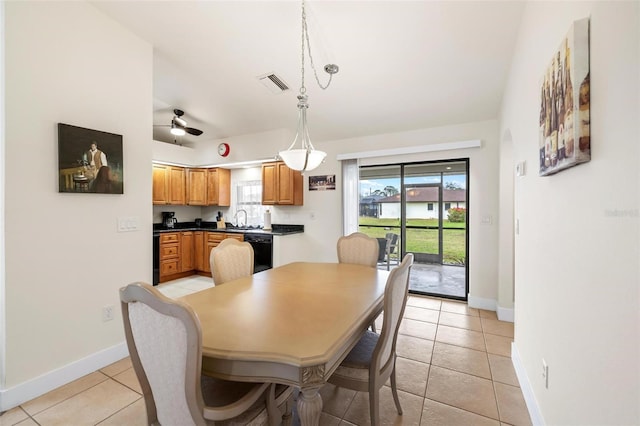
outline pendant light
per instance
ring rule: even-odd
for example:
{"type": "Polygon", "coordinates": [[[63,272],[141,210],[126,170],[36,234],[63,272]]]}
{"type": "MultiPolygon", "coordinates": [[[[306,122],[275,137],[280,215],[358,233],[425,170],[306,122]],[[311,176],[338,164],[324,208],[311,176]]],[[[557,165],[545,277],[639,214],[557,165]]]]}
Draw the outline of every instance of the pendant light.
{"type": "Polygon", "coordinates": [[[279,152],[278,157],[283,160],[289,168],[302,172],[314,169],[320,165],[324,160],[326,156],[325,152],[317,150],[312,145],[307,124],[307,118],[306,114],[309,106],[304,80],[305,62],[305,43],[308,50],[311,65],[318,85],[324,90],[330,85],[333,74],[337,73],[339,69],[337,65],[333,64],[326,65],[324,69],[329,75],[329,80],[325,87],[319,81],[312,57],[306,21],[305,0],[302,0],[302,26],[301,49],[301,86],[297,97],[298,101],[298,122],[296,135],[292,143],[287,150],[279,152]],[[300,148],[295,148],[297,144],[300,148]]]}

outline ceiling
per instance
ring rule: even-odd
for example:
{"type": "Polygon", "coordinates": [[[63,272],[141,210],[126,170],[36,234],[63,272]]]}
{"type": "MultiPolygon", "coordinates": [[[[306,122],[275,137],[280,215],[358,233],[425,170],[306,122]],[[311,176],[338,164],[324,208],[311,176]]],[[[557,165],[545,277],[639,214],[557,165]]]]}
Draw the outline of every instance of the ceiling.
{"type": "MultiPolygon", "coordinates": [[[[456,124],[496,118],[508,73],[524,1],[308,1],[306,8],[312,54],[320,81],[325,84],[329,76],[323,70],[325,64],[334,63],[341,67],[327,90],[319,89],[306,56],[305,80],[309,102],[308,120],[311,137],[314,142],[456,124]]],[[[153,94],[154,125],[154,140],[187,145],[247,134],[285,128],[295,131],[297,120],[297,96],[301,80],[301,4],[297,1],[92,1],[96,7],[154,46],[153,94]],[[188,135],[175,138],[168,132],[174,108],[182,109],[187,125],[205,131],[200,137],[188,135]],[[257,79],[273,72],[289,86],[289,90],[274,94],[257,79]]]]}

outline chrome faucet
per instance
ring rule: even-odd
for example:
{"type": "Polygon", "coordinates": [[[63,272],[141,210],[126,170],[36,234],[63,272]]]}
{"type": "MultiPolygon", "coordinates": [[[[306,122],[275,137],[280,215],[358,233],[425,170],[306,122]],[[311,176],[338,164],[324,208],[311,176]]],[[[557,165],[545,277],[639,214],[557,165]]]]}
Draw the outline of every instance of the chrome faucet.
{"type": "Polygon", "coordinates": [[[237,210],[234,216],[237,226],[240,227],[241,225],[239,219],[238,221],[238,216],[240,212],[244,212],[244,224],[241,226],[246,226],[247,224],[247,214],[246,210],[242,209],[238,209],[240,210],[237,210]]]}

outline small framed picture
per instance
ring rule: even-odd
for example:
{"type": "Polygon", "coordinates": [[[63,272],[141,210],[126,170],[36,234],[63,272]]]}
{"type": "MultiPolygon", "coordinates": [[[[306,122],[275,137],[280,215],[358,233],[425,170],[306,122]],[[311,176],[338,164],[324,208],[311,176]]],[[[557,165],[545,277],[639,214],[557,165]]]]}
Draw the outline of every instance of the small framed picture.
{"type": "Polygon", "coordinates": [[[123,194],[123,139],[121,135],[59,123],[58,128],[58,157],[59,179],[59,192],[123,194]]]}
{"type": "Polygon", "coordinates": [[[328,190],[336,190],[335,181],[335,175],[323,175],[321,176],[309,176],[309,191],[328,190]]]}

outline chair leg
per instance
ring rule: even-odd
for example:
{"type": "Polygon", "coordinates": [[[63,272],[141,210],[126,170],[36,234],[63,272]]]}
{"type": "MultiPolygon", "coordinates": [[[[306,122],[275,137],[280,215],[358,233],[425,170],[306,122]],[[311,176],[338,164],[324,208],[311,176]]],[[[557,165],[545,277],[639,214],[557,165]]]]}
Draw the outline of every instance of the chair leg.
{"type": "Polygon", "coordinates": [[[402,415],[403,413],[400,403],[397,391],[396,380],[396,375],[395,362],[394,360],[394,365],[392,373],[390,378],[391,380],[391,385],[392,393],[394,400],[398,413],[398,414],[402,415]]]}
{"type": "Polygon", "coordinates": [[[369,394],[370,416],[371,426],[376,426],[380,425],[379,410],[379,390],[371,391],[370,389],[369,394]]]}

